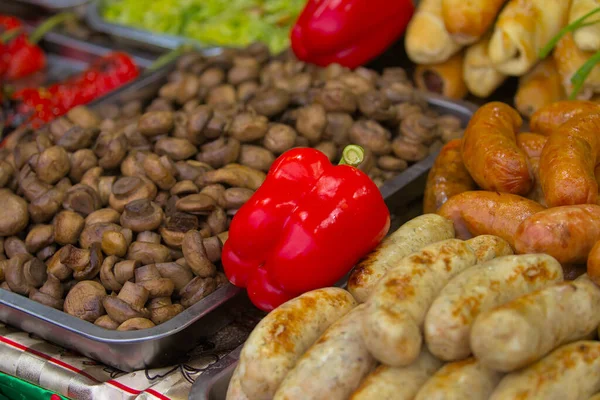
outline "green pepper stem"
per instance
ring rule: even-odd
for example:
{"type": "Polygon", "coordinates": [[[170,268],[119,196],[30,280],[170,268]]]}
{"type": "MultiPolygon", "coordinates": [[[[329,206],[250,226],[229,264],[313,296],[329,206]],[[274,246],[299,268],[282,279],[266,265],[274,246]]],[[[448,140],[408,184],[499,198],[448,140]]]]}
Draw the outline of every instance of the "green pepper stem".
{"type": "Polygon", "coordinates": [[[363,147],[356,145],[352,144],[346,146],[343,150],[341,159],[338,165],[349,165],[354,167],[358,167],[364,160],[365,155],[365,151],[363,147]]]}
{"type": "Polygon", "coordinates": [[[571,93],[568,100],[574,100],[577,96],[581,90],[587,78],[591,72],[594,67],[600,62],[600,51],[598,51],[589,58],[575,73],[572,77],[570,82],[574,85],[571,93]]]}
{"type": "Polygon", "coordinates": [[[4,32],[0,35],[0,43],[3,44],[8,42],[18,35],[24,31],[20,28],[14,28],[4,32]]]}
{"type": "Polygon", "coordinates": [[[181,55],[192,50],[194,46],[190,44],[182,44],[176,48],[162,55],[155,60],[145,71],[155,71],[168,64],[179,57],[181,55]]]}
{"type": "Polygon", "coordinates": [[[66,12],[57,14],[51,17],[46,20],[35,29],[29,36],[29,43],[33,44],[37,44],[47,32],[48,32],[64,22],[70,20],[76,20],[78,16],[74,13],[70,12],[66,12]]]}

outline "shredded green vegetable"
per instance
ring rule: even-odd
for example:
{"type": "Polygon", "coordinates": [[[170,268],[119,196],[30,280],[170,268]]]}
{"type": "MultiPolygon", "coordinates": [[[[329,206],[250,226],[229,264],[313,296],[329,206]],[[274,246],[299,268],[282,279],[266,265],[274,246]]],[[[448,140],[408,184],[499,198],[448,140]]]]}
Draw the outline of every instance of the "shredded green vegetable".
{"type": "Polygon", "coordinates": [[[291,28],[305,4],[307,0],[156,0],[145,2],[137,0],[104,0],[103,17],[111,22],[143,29],[156,33],[184,36],[206,45],[228,46],[233,47],[245,46],[256,41],[261,41],[267,44],[272,52],[276,53],[286,49],[289,45],[289,32],[291,28]]]}

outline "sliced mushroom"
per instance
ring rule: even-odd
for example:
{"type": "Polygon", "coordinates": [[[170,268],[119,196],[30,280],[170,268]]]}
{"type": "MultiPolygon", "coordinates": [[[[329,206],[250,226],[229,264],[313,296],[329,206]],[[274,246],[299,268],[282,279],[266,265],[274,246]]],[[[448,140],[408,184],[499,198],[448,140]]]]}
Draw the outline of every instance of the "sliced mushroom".
{"type": "Polygon", "coordinates": [[[61,281],[65,281],[71,277],[73,273],[73,270],[60,261],[63,257],[63,253],[70,252],[66,247],[61,247],[47,262],[47,269],[48,273],[56,277],[61,281]]]}
{"type": "Polygon", "coordinates": [[[105,313],[103,301],[106,296],[106,292],[103,286],[99,282],[87,280],[79,282],[72,287],[68,292],[64,302],[64,311],[81,319],[91,322],[96,321],[99,317],[105,313]]]}
{"type": "Polygon", "coordinates": [[[62,311],[64,303],[63,297],[64,293],[64,289],[59,279],[50,274],[48,274],[46,282],[43,285],[39,290],[33,289],[30,291],[29,298],[33,300],[48,306],[62,311]]]}
{"type": "Polygon", "coordinates": [[[139,285],[143,286],[149,292],[149,298],[164,297],[170,297],[174,289],[174,284],[170,279],[161,277],[160,273],[154,264],[150,264],[137,268],[135,271],[135,282],[139,285]]]}
{"type": "Polygon", "coordinates": [[[214,209],[216,201],[210,197],[201,193],[186,196],[176,201],[176,209],[182,212],[193,214],[205,214],[209,212],[214,209]]]}
{"type": "Polygon", "coordinates": [[[170,190],[170,194],[176,196],[183,196],[191,194],[195,194],[199,192],[199,188],[197,186],[193,181],[189,180],[183,180],[176,183],[170,190]]]}
{"type": "Polygon", "coordinates": [[[118,328],[119,324],[113,320],[107,315],[103,315],[94,321],[94,324],[103,328],[111,330],[115,330],[118,328]]]}
{"type": "Polygon", "coordinates": [[[175,166],[170,159],[166,156],[159,157],[158,155],[152,153],[145,157],[143,165],[145,174],[149,178],[162,190],[169,190],[177,183],[175,176],[177,172],[175,166]]]}
{"type": "Polygon", "coordinates": [[[108,296],[103,299],[103,305],[107,313],[111,319],[120,324],[131,318],[146,318],[150,316],[150,313],[148,309],[144,307],[149,295],[148,291],[143,287],[137,284],[127,281],[125,283],[117,296],[108,296]]]}
{"type": "Polygon", "coordinates": [[[109,205],[121,213],[124,209],[126,204],[134,200],[141,199],[153,200],[157,193],[157,189],[153,182],[145,177],[121,177],[113,184],[111,193],[109,199],[109,205]]]}
{"type": "Polygon", "coordinates": [[[207,239],[203,238],[199,231],[188,231],[185,235],[182,245],[183,253],[187,264],[197,276],[204,277],[215,276],[216,268],[213,262],[220,260],[221,243],[217,237],[207,239]]]}
{"type": "Polygon", "coordinates": [[[117,211],[111,208],[105,208],[94,211],[85,218],[85,226],[93,225],[99,223],[111,223],[115,224],[119,222],[121,214],[117,211]]]}
{"type": "Polygon", "coordinates": [[[120,218],[120,222],[123,227],[131,229],[134,232],[139,232],[155,230],[160,226],[163,220],[164,216],[162,209],[159,206],[147,199],[139,199],[130,202],[126,205],[120,218]]]}
{"type": "Polygon", "coordinates": [[[5,280],[12,291],[27,296],[33,288],[41,287],[47,276],[46,267],[41,261],[28,254],[18,254],[8,260],[4,270],[5,280]]]}
{"type": "Polygon", "coordinates": [[[184,307],[180,304],[173,304],[170,297],[158,297],[150,300],[148,305],[148,309],[150,310],[152,322],[157,325],[161,324],[171,319],[177,315],[184,311],[184,307]]]}
{"type": "Polygon", "coordinates": [[[107,222],[101,222],[92,224],[85,225],[81,233],[79,239],[79,243],[82,249],[88,249],[94,243],[101,243],[103,235],[106,231],[114,231],[121,232],[124,230],[118,225],[113,223],[107,222]]]}
{"type": "Polygon", "coordinates": [[[135,331],[139,330],[148,329],[153,327],[156,325],[152,321],[146,318],[133,318],[124,322],[117,327],[117,331],[135,331]]]}
{"type": "Polygon", "coordinates": [[[177,294],[181,289],[182,289],[192,280],[194,276],[191,269],[187,265],[182,265],[176,262],[169,262],[165,263],[159,263],[155,264],[155,266],[159,272],[162,277],[170,279],[174,284],[175,290],[177,294]]]}
{"type": "Polygon", "coordinates": [[[184,180],[189,180],[193,181],[195,180],[206,171],[214,169],[206,163],[198,161],[192,160],[187,160],[185,161],[180,161],[175,163],[175,167],[177,171],[178,178],[183,181],[184,180]]]}
{"type": "Polygon", "coordinates": [[[160,232],[162,239],[168,246],[177,248],[181,247],[184,236],[187,231],[198,229],[199,224],[196,216],[191,214],[180,212],[176,212],[166,217],[166,225],[160,228],[160,232]]]}
{"type": "Polygon", "coordinates": [[[55,254],[58,248],[54,245],[50,245],[43,248],[37,252],[36,253],[36,257],[43,261],[47,260],[55,254]]]}
{"type": "Polygon", "coordinates": [[[76,212],[65,210],[56,215],[53,225],[54,239],[57,243],[62,245],[69,244],[75,244],[79,239],[85,224],[84,218],[76,212]]]}
{"type": "Polygon", "coordinates": [[[121,260],[115,256],[107,256],[102,264],[100,271],[100,279],[105,288],[116,292],[120,291],[124,283],[134,278],[135,269],[141,265],[140,261],[130,260],[119,261],[121,260]]]}
{"type": "Polygon", "coordinates": [[[88,215],[102,207],[102,202],[98,193],[98,192],[91,187],[85,184],[77,184],[67,190],[65,198],[63,202],[63,207],[67,210],[74,211],[84,216],[88,215]]]}
{"type": "Polygon", "coordinates": [[[217,170],[207,172],[195,182],[202,185],[217,183],[224,183],[233,187],[243,187],[255,190],[259,188],[266,178],[266,173],[238,164],[229,164],[224,167],[217,170]]]}
{"type": "Polygon", "coordinates": [[[14,194],[8,189],[0,189],[0,203],[2,206],[0,209],[0,236],[10,236],[18,233],[25,229],[29,221],[28,204],[24,199],[14,194]]]}
{"type": "Polygon", "coordinates": [[[212,293],[216,290],[216,283],[215,279],[211,277],[203,278],[199,276],[195,276],[180,292],[181,304],[184,308],[188,308],[212,293]]]}

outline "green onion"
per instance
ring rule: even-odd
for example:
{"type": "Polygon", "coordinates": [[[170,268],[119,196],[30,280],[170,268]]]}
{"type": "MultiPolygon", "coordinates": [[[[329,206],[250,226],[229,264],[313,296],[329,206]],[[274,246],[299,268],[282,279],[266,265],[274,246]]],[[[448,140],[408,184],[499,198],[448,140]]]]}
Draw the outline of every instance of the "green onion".
{"type": "Polygon", "coordinates": [[[571,78],[571,83],[573,84],[573,88],[571,93],[569,97],[570,100],[574,100],[577,96],[581,90],[587,78],[593,69],[600,60],[600,51],[598,51],[585,62],[576,72],[571,78]]]}
{"type": "Polygon", "coordinates": [[[572,32],[583,26],[585,20],[596,13],[600,12],[600,7],[598,7],[589,12],[571,23],[560,30],[558,34],[551,39],[539,52],[539,56],[542,60],[547,57],[558,42],[563,36],[570,32],[572,32]]]}

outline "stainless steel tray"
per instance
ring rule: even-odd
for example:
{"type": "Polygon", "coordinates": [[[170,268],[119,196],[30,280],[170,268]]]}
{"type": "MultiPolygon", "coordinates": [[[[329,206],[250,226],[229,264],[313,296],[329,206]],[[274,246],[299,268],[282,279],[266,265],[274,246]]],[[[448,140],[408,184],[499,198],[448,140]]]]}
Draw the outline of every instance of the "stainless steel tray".
{"type": "MultiPolygon", "coordinates": [[[[427,175],[437,157],[436,153],[413,165],[393,179],[386,182],[380,189],[392,214],[392,225],[389,232],[392,232],[405,222],[421,214],[422,210],[422,201],[427,175]]],[[[226,396],[228,385],[239,358],[243,344],[211,366],[196,379],[189,396],[189,400],[224,400],[226,396]]],[[[451,101],[441,96],[427,94],[426,97],[431,107],[445,113],[458,116],[465,126],[477,108],[474,104],[460,101],[451,101]]]]}
{"type": "Polygon", "coordinates": [[[85,16],[87,24],[94,30],[110,35],[118,41],[126,45],[133,45],[147,50],[160,52],[166,50],[173,49],[184,43],[190,43],[202,48],[199,42],[181,37],[164,34],[155,33],[145,30],[107,22],[102,15],[103,0],[94,0],[87,6],[85,16]]]}
{"type": "Polygon", "coordinates": [[[26,5],[35,6],[51,11],[61,11],[67,9],[84,6],[92,0],[2,0],[4,1],[18,3],[22,3],[26,5]]]}

